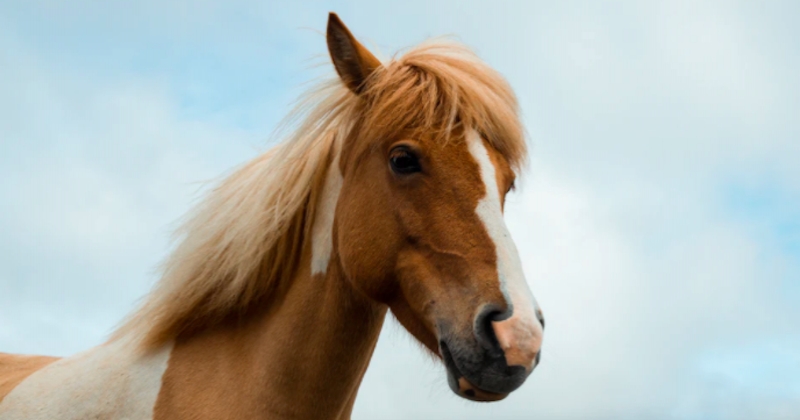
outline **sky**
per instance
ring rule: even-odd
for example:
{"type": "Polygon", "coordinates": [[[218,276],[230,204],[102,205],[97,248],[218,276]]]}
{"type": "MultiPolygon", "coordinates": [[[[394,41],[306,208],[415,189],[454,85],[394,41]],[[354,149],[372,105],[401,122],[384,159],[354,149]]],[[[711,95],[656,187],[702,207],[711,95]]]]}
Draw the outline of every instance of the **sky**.
{"type": "Polygon", "coordinates": [[[400,2],[350,1],[108,1],[1,0],[0,5],[0,352],[66,356],[99,344],[158,279],[157,265],[170,251],[169,233],[213,181],[274,144],[273,130],[311,81],[332,74],[323,37],[328,11],[336,11],[357,36],[382,59],[432,37],[451,36],[473,48],[486,62],[506,76],[519,98],[531,146],[530,162],[506,208],[506,220],[520,251],[528,281],[548,320],[541,363],[525,385],[500,403],[476,404],[455,397],[447,386],[445,373],[394,320],[388,319],[356,403],[353,419],[794,419],[800,417],[800,83],[799,2],[404,1],[400,2]]]}

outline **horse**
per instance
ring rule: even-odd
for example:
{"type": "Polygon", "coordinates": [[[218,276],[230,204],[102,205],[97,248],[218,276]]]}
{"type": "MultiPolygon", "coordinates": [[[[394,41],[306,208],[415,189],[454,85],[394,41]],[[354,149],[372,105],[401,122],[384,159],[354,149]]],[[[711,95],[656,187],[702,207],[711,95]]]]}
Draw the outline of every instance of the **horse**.
{"type": "Polygon", "coordinates": [[[291,114],[297,122],[280,143],[219,181],[178,229],[176,246],[163,265],[161,277],[135,311],[101,345],[67,358],[0,354],[0,419],[321,419],[348,419],[388,311],[401,325],[444,365],[450,389],[457,395],[473,401],[498,401],[520,387],[539,362],[545,321],[524,277],[520,257],[503,219],[505,199],[526,160],[527,147],[515,96],[505,79],[460,44],[439,41],[425,43],[382,63],[352,35],[336,14],[330,13],[325,40],[337,77],[310,91],[291,114]]]}

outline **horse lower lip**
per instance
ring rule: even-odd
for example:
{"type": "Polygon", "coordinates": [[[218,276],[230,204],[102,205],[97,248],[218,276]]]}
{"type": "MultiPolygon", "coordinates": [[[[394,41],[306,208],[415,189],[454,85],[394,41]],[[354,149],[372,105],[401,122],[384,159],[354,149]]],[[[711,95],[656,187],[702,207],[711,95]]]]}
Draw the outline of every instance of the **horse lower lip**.
{"type": "Polygon", "coordinates": [[[440,341],[440,352],[446,367],[448,378],[448,383],[453,391],[458,395],[471,400],[478,401],[497,401],[506,397],[508,393],[497,393],[483,390],[476,386],[464,376],[458,368],[446,343],[440,341]],[[466,384],[468,389],[462,392],[466,384]],[[460,382],[465,380],[465,384],[460,382]]]}
{"type": "Polygon", "coordinates": [[[475,386],[462,376],[458,381],[459,385],[460,395],[468,399],[475,401],[485,402],[498,401],[504,399],[509,393],[497,393],[485,391],[475,386]]]}
{"type": "Polygon", "coordinates": [[[477,399],[482,401],[497,400],[500,395],[504,396],[521,386],[530,372],[526,372],[523,367],[515,366],[509,367],[505,365],[505,360],[486,359],[477,370],[462,369],[453,355],[447,343],[443,339],[440,343],[440,354],[448,371],[448,384],[455,393],[469,399],[476,399],[469,395],[464,395],[464,388],[459,383],[460,378],[465,380],[469,387],[487,398],[477,399]]]}

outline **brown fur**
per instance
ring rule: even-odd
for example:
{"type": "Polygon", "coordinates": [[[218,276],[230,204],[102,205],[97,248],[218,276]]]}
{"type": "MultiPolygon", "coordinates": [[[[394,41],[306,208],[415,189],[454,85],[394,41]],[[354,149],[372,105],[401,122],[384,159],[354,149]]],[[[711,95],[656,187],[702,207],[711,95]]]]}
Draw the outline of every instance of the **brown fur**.
{"type": "MultiPolygon", "coordinates": [[[[210,329],[180,337],[173,351],[155,410],[155,419],[271,418],[276,419],[348,419],[360,384],[378,338],[387,306],[407,329],[433,352],[437,353],[435,319],[449,319],[458,324],[459,333],[470,336],[472,316],[481,303],[503,301],[496,284],[495,258],[473,209],[484,192],[474,175],[478,167],[469,157],[462,138],[452,139],[445,148],[425,137],[415,139],[442,168],[431,176],[436,180],[408,206],[421,208],[409,213],[403,227],[408,233],[392,232],[396,227],[384,222],[401,201],[390,198],[399,193],[369,173],[383,170],[382,159],[369,159],[357,168],[343,168],[347,185],[337,210],[336,237],[331,263],[325,276],[310,275],[310,247],[306,246],[297,273],[284,293],[243,320],[231,319],[210,329]],[[411,248],[402,238],[409,234],[424,242],[411,248]],[[439,181],[452,187],[451,194],[436,194],[439,181]],[[383,202],[369,202],[362,198],[378,191],[383,202]],[[397,253],[397,260],[386,261],[377,255],[397,253]],[[429,218],[414,217],[414,213],[433,216],[429,218]],[[431,259],[439,261],[434,267],[428,263],[431,259]],[[379,244],[397,249],[383,250],[379,244]],[[388,274],[398,272],[400,279],[388,274]]],[[[500,186],[507,188],[514,174],[506,163],[500,186]]],[[[505,162],[498,152],[491,152],[494,161],[505,162]]]]}
{"type": "MultiPolygon", "coordinates": [[[[371,302],[361,296],[342,280],[340,271],[334,265],[327,276],[311,276],[307,267],[302,269],[283,298],[240,323],[236,322],[180,339],[174,348],[155,410],[155,419],[284,418],[320,419],[348,417],[361,379],[366,369],[380,331],[386,308],[371,302]]],[[[311,267],[306,257],[301,266],[311,267]]]]}

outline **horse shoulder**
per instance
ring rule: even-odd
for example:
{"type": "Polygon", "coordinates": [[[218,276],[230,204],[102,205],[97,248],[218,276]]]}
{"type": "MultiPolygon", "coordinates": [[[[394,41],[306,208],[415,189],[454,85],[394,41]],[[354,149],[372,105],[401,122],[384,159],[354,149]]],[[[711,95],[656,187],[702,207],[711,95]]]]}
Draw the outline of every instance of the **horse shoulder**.
{"type": "Polygon", "coordinates": [[[60,359],[59,358],[46,356],[35,356],[0,353],[0,401],[20,383],[31,374],[48,365],[60,359]]]}
{"type": "MultiPolygon", "coordinates": [[[[126,340],[121,340],[104,344],[67,358],[50,360],[20,378],[0,401],[0,420],[48,420],[52,419],[73,420],[90,418],[99,419],[151,419],[154,405],[161,385],[161,377],[166,368],[172,345],[166,345],[160,350],[145,354],[138,352],[134,344],[126,340]]],[[[0,374],[5,375],[4,363],[0,361],[0,374]]]]}

